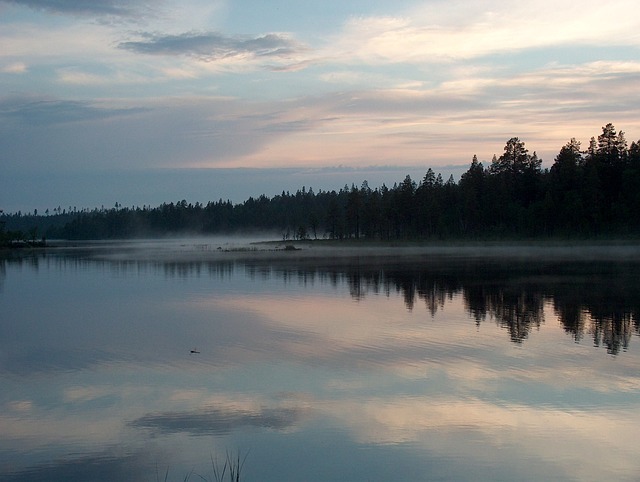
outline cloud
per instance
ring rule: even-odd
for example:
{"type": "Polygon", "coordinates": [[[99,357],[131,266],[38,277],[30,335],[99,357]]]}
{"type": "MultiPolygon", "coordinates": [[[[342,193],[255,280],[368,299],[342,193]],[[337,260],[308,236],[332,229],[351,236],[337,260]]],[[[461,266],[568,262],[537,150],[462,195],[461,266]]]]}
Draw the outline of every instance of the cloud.
{"type": "Polygon", "coordinates": [[[96,66],[100,65],[102,70],[117,68],[132,68],[132,64],[127,64],[122,52],[113,48],[113,28],[107,25],[88,22],[76,22],[65,19],[61,21],[39,22],[17,22],[0,24],[0,43],[2,47],[0,54],[0,63],[5,64],[23,63],[29,66],[29,80],[35,83],[34,92],[52,92],[55,88],[48,75],[50,68],[76,68],[88,65],[96,66]]]}
{"type": "Polygon", "coordinates": [[[276,33],[267,34],[259,37],[237,36],[228,36],[213,32],[190,32],[176,35],[142,34],[143,40],[120,42],[119,48],[142,54],[192,57],[205,62],[215,62],[225,60],[245,61],[255,59],[289,60],[306,50],[300,43],[285,35],[276,33]]]}
{"type": "Polygon", "coordinates": [[[72,122],[81,122],[107,118],[141,112],[140,108],[105,108],[86,102],[54,99],[28,98],[19,97],[0,99],[0,120],[17,120],[32,126],[58,124],[72,122]]]}
{"type": "Polygon", "coordinates": [[[83,167],[89,158],[96,167],[209,167],[238,166],[234,161],[259,152],[275,139],[312,128],[315,120],[304,117],[297,110],[290,113],[281,102],[250,102],[220,97],[184,97],[144,100],[129,103],[115,100],[98,102],[18,96],[10,96],[0,100],[0,143],[5,147],[0,155],[0,161],[21,168],[55,164],[59,169],[83,167]],[[31,142],[23,142],[26,136],[31,142]]]}
{"type": "Polygon", "coordinates": [[[104,16],[127,17],[138,15],[143,7],[142,2],[134,0],[100,0],[100,1],[88,0],[0,0],[5,3],[27,7],[36,10],[41,10],[54,13],[87,16],[104,16]]]}
{"type": "Polygon", "coordinates": [[[615,6],[592,1],[578,9],[569,2],[557,2],[550,0],[539,0],[531,2],[505,3],[490,1],[471,2],[459,0],[452,2],[429,2],[415,8],[405,10],[394,16],[368,16],[352,18],[346,22],[342,31],[329,42],[327,56],[343,62],[359,62],[376,65],[394,63],[439,63],[478,58],[493,54],[560,45],[639,45],[637,33],[638,21],[633,15],[621,16],[620,12],[632,12],[635,8],[634,1],[617,1],[615,6]]]}
{"type": "MultiPolygon", "coordinates": [[[[637,139],[640,131],[636,113],[638,66],[632,63],[608,64],[560,65],[503,78],[487,75],[460,77],[434,87],[418,85],[395,89],[357,89],[262,102],[226,97],[184,95],[161,99],[87,101],[29,96],[0,97],[0,139],[5,147],[0,159],[8,165],[19,162],[22,167],[58,162],[60,167],[84,165],[88,158],[99,167],[313,167],[347,165],[354,167],[397,164],[428,167],[446,164],[468,164],[475,153],[484,161],[501,152],[507,138],[519,136],[549,164],[569,138],[575,137],[585,143],[608,121],[627,132],[629,141],[637,139]],[[21,141],[26,135],[31,139],[28,143],[21,141]]],[[[97,82],[101,79],[70,70],[59,73],[66,83],[97,82]]]]}
{"type": "Polygon", "coordinates": [[[22,74],[27,73],[28,69],[27,65],[23,62],[16,62],[3,66],[5,67],[0,67],[0,72],[4,73],[13,74],[22,74]]]}
{"type": "MultiPolygon", "coordinates": [[[[123,85],[129,88],[134,85],[143,85],[147,87],[151,84],[155,84],[163,82],[168,78],[175,77],[180,78],[177,72],[160,70],[154,74],[150,68],[143,73],[135,72],[131,70],[123,70],[109,71],[96,73],[75,68],[60,68],[55,71],[56,79],[57,83],[72,85],[90,87],[101,87],[106,88],[123,85]]],[[[181,78],[187,78],[185,73],[181,78]]]]}

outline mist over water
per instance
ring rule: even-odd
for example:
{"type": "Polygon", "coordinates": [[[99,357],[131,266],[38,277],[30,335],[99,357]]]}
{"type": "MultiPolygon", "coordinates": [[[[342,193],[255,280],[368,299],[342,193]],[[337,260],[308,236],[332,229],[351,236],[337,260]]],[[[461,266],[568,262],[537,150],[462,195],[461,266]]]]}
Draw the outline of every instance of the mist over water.
{"type": "Polygon", "coordinates": [[[0,259],[0,384],[0,480],[158,480],[168,468],[171,480],[183,479],[190,471],[211,478],[211,454],[223,457],[228,449],[248,454],[242,480],[633,480],[640,469],[634,449],[639,418],[640,306],[640,258],[634,246],[534,247],[484,246],[341,247],[287,242],[257,243],[250,237],[86,243],[27,253],[12,252],[0,259]]]}

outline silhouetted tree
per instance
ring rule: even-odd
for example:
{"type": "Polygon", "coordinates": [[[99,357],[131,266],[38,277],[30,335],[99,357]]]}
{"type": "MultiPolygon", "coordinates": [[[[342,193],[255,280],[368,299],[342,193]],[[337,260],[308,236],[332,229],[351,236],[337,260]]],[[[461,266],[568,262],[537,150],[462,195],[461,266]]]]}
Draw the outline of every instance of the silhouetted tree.
{"type": "Polygon", "coordinates": [[[270,197],[263,194],[235,205],[228,200],[192,204],[183,199],[175,203],[164,203],[157,207],[127,208],[116,202],[111,209],[52,208],[53,216],[27,213],[5,214],[0,216],[9,230],[27,232],[35,226],[49,237],[86,238],[108,238],[180,233],[218,233],[260,229],[283,233],[287,236],[311,235],[315,238],[321,235],[333,238],[410,239],[545,236],[611,236],[640,234],[640,141],[628,145],[624,134],[609,123],[603,127],[600,136],[590,138],[588,149],[581,153],[580,144],[574,137],[561,148],[549,170],[542,170],[542,162],[535,151],[531,154],[519,137],[509,138],[500,157],[494,155],[487,168],[474,156],[468,169],[457,183],[452,177],[446,182],[430,168],[417,186],[409,175],[389,189],[385,184],[373,190],[365,180],[360,188],[353,184],[336,191],[316,193],[303,187],[294,193],[286,192],[270,197]]]}

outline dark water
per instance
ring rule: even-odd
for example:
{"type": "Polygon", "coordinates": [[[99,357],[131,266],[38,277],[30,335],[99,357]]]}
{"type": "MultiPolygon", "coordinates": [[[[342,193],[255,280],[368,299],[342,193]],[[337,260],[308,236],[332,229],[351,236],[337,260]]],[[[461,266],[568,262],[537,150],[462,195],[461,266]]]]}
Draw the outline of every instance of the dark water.
{"type": "Polygon", "coordinates": [[[109,480],[166,480],[214,480],[211,458],[221,463],[227,453],[244,458],[241,481],[587,480],[640,480],[637,434],[640,430],[640,257],[637,248],[548,249],[438,249],[337,251],[310,248],[297,251],[218,250],[212,241],[121,244],[50,250],[45,253],[11,253],[0,260],[0,480],[94,481],[109,480]]]}

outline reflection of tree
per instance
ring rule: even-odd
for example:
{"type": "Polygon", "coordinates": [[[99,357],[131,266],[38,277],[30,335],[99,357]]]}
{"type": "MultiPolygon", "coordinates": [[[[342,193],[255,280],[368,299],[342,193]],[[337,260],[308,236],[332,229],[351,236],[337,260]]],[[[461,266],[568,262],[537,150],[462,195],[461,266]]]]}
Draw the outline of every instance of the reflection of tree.
{"type": "Polygon", "coordinates": [[[38,271],[41,262],[44,258],[44,254],[29,252],[27,254],[23,254],[18,251],[8,250],[8,251],[0,254],[0,289],[2,288],[6,275],[7,266],[17,266],[21,267],[25,266],[37,271],[38,271]]]}
{"type": "Polygon", "coordinates": [[[483,286],[475,284],[470,284],[464,292],[464,300],[468,314],[473,318],[478,326],[480,325],[482,321],[485,321],[488,315],[488,309],[486,301],[486,290],[483,286]]]}
{"type": "Polygon", "coordinates": [[[619,353],[621,348],[627,349],[633,332],[640,333],[638,321],[638,310],[630,307],[627,302],[619,300],[617,303],[609,298],[601,298],[594,296],[589,300],[575,296],[570,300],[564,299],[560,296],[556,296],[554,300],[555,311],[565,330],[573,336],[576,341],[580,341],[586,332],[592,336],[595,347],[605,346],[608,352],[615,355],[619,353]]]}
{"type": "Polygon", "coordinates": [[[544,319],[544,314],[543,310],[544,302],[542,294],[531,291],[526,291],[523,289],[515,291],[509,287],[489,294],[488,302],[489,310],[498,325],[508,330],[511,340],[516,343],[521,343],[527,338],[533,327],[539,328],[544,319]]]}
{"type": "Polygon", "coordinates": [[[610,316],[601,317],[599,316],[594,317],[591,329],[596,347],[601,346],[606,346],[608,353],[615,355],[619,354],[621,346],[625,351],[628,347],[632,332],[632,316],[628,313],[615,313],[610,316]]]}
{"type": "Polygon", "coordinates": [[[374,267],[361,263],[355,268],[347,263],[330,269],[335,282],[343,276],[348,280],[351,296],[360,300],[369,292],[395,292],[402,296],[408,309],[413,310],[417,300],[424,300],[427,310],[433,315],[455,295],[461,292],[468,313],[478,325],[489,318],[509,332],[510,339],[516,344],[525,341],[533,329],[539,329],[544,320],[544,308],[546,300],[550,300],[562,326],[579,343],[587,333],[593,336],[594,345],[606,347],[608,352],[614,354],[627,347],[633,332],[640,333],[640,282],[635,275],[636,267],[633,263],[599,263],[595,262],[551,263],[510,262],[484,260],[463,264],[426,262],[401,265],[395,263],[374,267]]]}
{"type": "Polygon", "coordinates": [[[583,277],[567,290],[554,295],[554,305],[566,331],[572,333],[577,342],[587,333],[591,334],[596,347],[605,346],[608,352],[614,355],[627,348],[633,333],[640,333],[640,326],[638,322],[640,310],[640,284],[636,274],[638,265],[632,263],[610,263],[594,275],[583,277]]]}
{"type": "Polygon", "coordinates": [[[2,258],[0,258],[0,291],[2,291],[4,283],[4,280],[6,276],[6,259],[2,258]]]}
{"type": "Polygon", "coordinates": [[[432,317],[454,297],[461,294],[467,313],[478,325],[490,319],[506,331],[514,343],[524,343],[533,329],[539,329],[544,321],[544,304],[550,302],[564,330],[578,343],[586,336],[592,337],[595,346],[603,347],[614,356],[627,348],[634,333],[640,334],[640,279],[637,275],[639,262],[550,261],[540,262],[482,258],[476,259],[411,258],[393,257],[386,258],[338,257],[334,259],[289,258],[241,260],[232,258],[201,261],[195,258],[180,262],[168,257],[164,260],[116,259],[79,252],[75,255],[62,256],[32,255],[6,256],[0,259],[0,289],[8,266],[13,264],[30,266],[31,270],[49,264],[82,270],[92,266],[117,274],[148,272],[160,273],[169,278],[206,277],[228,279],[239,269],[252,279],[281,279],[286,283],[308,287],[316,283],[330,285],[338,289],[346,287],[354,300],[363,300],[370,294],[390,296],[393,292],[402,298],[408,310],[413,310],[422,302],[432,317]]]}
{"type": "Polygon", "coordinates": [[[614,355],[618,354],[621,348],[627,350],[633,330],[638,331],[638,307],[640,306],[637,285],[634,281],[635,277],[635,270],[630,272],[626,266],[616,271],[617,277],[607,280],[607,291],[601,291],[594,294],[585,305],[590,315],[591,322],[588,332],[593,335],[594,346],[605,346],[608,352],[614,355]]]}
{"type": "Polygon", "coordinates": [[[445,305],[447,299],[451,299],[453,295],[460,291],[460,286],[457,279],[441,272],[430,267],[415,266],[403,268],[396,267],[385,270],[386,278],[385,283],[389,284],[391,289],[395,289],[398,293],[402,294],[407,309],[411,310],[415,307],[416,300],[422,300],[430,314],[433,316],[445,305]]]}
{"type": "Polygon", "coordinates": [[[640,333],[640,280],[635,275],[637,264],[604,262],[540,262],[488,259],[459,262],[420,259],[402,263],[397,260],[368,262],[358,258],[327,265],[315,261],[278,267],[277,275],[292,282],[303,271],[305,280],[318,278],[323,282],[329,281],[334,287],[345,281],[353,299],[361,300],[369,293],[398,293],[403,299],[408,310],[413,310],[418,300],[423,300],[429,313],[434,316],[454,295],[462,294],[467,313],[478,325],[490,318],[506,330],[514,343],[521,343],[526,340],[533,329],[539,329],[543,322],[545,301],[550,301],[563,328],[579,343],[587,333],[591,335],[596,346],[605,346],[610,353],[615,354],[627,347],[633,332],[640,333]]]}
{"type": "MultiPolygon", "coordinates": [[[[535,286],[535,276],[523,276],[523,272],[497,266],[488,266],[484,269],[476,270],[464,278],[462,291],[465,305],[468,313],[475,321],[477,325],[489,318],[495,320],[498,326],[504,328],[509,332],[511,340],[516,343],[521,343],[526,339],[533,328],[539,328],[544,321],[544,293],[535,286]]],[[[525,266],[525,273],[531,269],[525,266]]]]}
{"type": "Polygon", "coordinates": [[[539,328],[544,319],[544,296],[539,292],[533,291],[524,286],[519,286],[505,282],[497,284],[493,282],[482,286],[476,282],[463,289],[463,295],[467,311],[478,325],[489,317],[495,320],[498,326],[507,329],[513,342],[520,343],[526,339],[533,328],[539,328]]]}
{"type": "Polygon", "coordinates": [[[374,274],[371,275],[369,280],[365,279],[359,271],[355,271],[354,273],[350,273],[347,277],[349,287],[349,291],[352,298],[356,300],[361,300],[365,297],[367,290],[367,281],[374,285],[376,284],[376,278],[374,274]]]}
{"type": "Polygon", "coordinates": [[[579,342],[583,337],[588,316],[588,313],[582,303],[582,293],[577,289],[570,287],[569,288],[559,292],[555,295],[553,301],[554,311],[565,331],[571,334],[576,342],[579,342]]]}
{"type": "Polygon", "coordinates": [[[443,289],[434,282],[433,282],[426,286],[420,286],[418,289],[418,296],[425,301],[427,309],[432,316],[435,316],[438,310],[443,308],[447,299],[451,299],[453,297],[453,293],[447,289],[443,289]]]}

